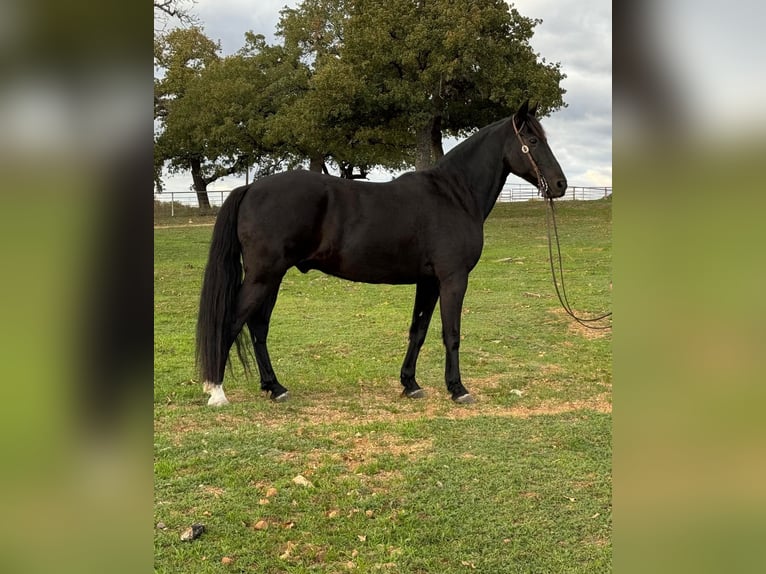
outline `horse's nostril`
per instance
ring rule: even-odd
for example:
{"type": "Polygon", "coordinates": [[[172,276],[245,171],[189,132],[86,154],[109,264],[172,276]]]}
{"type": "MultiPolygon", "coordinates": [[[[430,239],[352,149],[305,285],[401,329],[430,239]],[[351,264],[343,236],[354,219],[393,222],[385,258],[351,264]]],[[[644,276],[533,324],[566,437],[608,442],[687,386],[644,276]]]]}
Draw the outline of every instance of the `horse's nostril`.
{"type": "Polygon", "coordinates": [[[565,179],[560,179],[556,181],[556,187],[561,191],[565,191],[567,187],[567,180],[565,179]]]}

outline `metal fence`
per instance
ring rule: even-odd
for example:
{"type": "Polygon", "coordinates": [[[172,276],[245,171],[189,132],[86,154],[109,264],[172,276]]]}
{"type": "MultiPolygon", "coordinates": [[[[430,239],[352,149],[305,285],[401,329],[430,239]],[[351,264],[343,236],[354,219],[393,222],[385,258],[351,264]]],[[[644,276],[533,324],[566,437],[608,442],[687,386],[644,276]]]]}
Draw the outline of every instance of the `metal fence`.
{"type": "MultiPolygon", "coordinates": [[[[497,201],[502,202],[528,201],[542,199],[536,187],[526,184],[510,184],[506,183],[501,191],[497,201]]],[[[606,198],[612,194],[612,187],[569,186],[564,197],[559,200],[593,200],[606,198]]]]}
{"type": "MultiPolygon", "coordinates": [[[[497,202],[512,202],[538,200],[542,199],[536,187],[526,184],[510,184],[506,183],[501,191],[497,202]]],[[[165,203],[169,201],[171,216],[175,216],[175,209],[178,204],[194,208],[198,205],[196,191],[169,191],[154,194],[154,200],[165,203]]],[[[604,199],[612,194],[612,187],[574,186],[569,186],[565,195],[559,200],[589,200],[604,199]]],[[[220,206],[228,195],[231,190],[216,190],[207,192],[209,200],[211,206],[220,206]]]]}

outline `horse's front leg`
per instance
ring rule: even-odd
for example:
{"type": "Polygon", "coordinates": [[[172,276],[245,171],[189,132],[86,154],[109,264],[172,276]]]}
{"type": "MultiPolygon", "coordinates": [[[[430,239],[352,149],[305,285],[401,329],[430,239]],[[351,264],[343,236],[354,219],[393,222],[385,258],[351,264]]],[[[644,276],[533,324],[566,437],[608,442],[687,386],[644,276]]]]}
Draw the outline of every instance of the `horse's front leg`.
{"type": "Polygon", "coordinates": [[[417,283],[415,301],[409,335],[409,346],[401,370],[401,382],[404,388],[403,395],[410,398],[420,398],[424,396],[424,391],[417,383],[415,377],[417,360],[422,346],[424,342],[439,294],[438,282],[434,279],[426,279],[417,283]]]}
{"type": "Polygon", "coordinates": [[[440,309],[443,329],[442,333],[446,356],[445,365],[445,380],[447,389],[451,394],[452,400],[462,404],[466,404],[474,402],[473,398],[462,384],[459,363],[460,329],[462,306],[467,284],[467,274],[464,275],[453,275],[440,284],[440,309]]]}

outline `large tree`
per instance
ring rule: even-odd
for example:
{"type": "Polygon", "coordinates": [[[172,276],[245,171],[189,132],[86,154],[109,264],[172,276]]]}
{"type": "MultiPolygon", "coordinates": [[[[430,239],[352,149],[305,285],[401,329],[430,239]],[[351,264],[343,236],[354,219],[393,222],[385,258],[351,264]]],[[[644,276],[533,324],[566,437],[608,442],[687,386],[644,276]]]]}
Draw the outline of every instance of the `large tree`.
{"type": "Polygon", "coordinates": [[[193,186],[198,195],[200,207],[208,208],[206,186],[224,175],[246,173],[254,166],[256,178],[297,164],[307,156],[285,130],[279,118],[280,110],[290,109],[306,91],[307,69],[297,58],[288,56],[282,46],[268,46],[262,36],[250,33],[245,34],[245,46],[235,54],[225,57],[217,57],[218,48],[195,29],[174,32],[166,37],[167,49],[161,53],[166,69],[164,77],[157,81],[155,117],[160,119],[162,130],[155,139],[155,159],[158,172],[164,164],[172,172],[191,171],[193,186]]]}
{"type": "Polygon", "coordinates": [[[524,98],[536,100],[541,116],[563,106],[560,65],[546,63],[528,44],[538,20],[526,19],[502,0],[305,0],[296,8],[283,10],[277,31],[283,45],[268,46],[262,36],[246,33],[245,46],[233,56],[219,57],[219,48],[197,26],[160,35],[155,48],[155,66],[162,71],[155,83],[155,115],[159,129],[154,146],[158,175],[164,165],[172,171],[190,171],[202,207],[208,207],[207,184],[226,174],[243,172],[255,164],[261,175],[309,159],[311,169],[322,170],[334,164],[344,177],[363,177],[373,165],[396,170],[413,164],[419,169],[431,166],[442,154],[442,136],[465,136],[473,130],[512,113],[524,98]]]}
{"type": "MultiPolygon", "coordinates": [[[[405,146],[414,151],[415,167],[427,168],[442,156],[442,135],[462,136],[513,111],[523,99],[530,98],[538,102],[541,116],[563,106],[560,65],[548,63],[532,50],[529,41],[539,20],[525,18],[503,0],[306,0],[296,8],[283,10],[279,31],[287,45],[301,50],[313,73],[309,95],[302,103],[304,119],[309,120],[317,142],[324,136],[328,150],[332,147],[338,160],[362,163],[395,163],[395,150],[405,146]]],[[[399,161],[410,159],[400,153],[399,161]]]]}
{"type": "Polygon", "coordinates": [[[308,82],[302,95],[294,104],[282,110],[277,119],[283,133],[310,159],[310,169],[327,171],[327,164],[334,164],[343,177],[364,177],[368,169],[376,165],[396,170],[411,163],[410,146],[406,138],[397,140],[392,134],[401,133],[399,126],[392,130],[391,124],[405,119],[399,116],[384,118],[375,104],[376,95],[361,77],[356,76],[343,59],[345,30],[353,5],[353,0],[306,0],[297,7],[283,9],[277,32],[282,38],[285,51],[303,63],[308,72],[308,82]]]}
{"type": "Polygon", "coordinates": [[[205,132],[205,114],[210,111],[201,106],[195,95],[195,90],[199,93],[199,84],[204,73],[219,62],[220,46],[205,36],[201,28],[195,26],[188,28],[179,28],[158,36],[155,40],[155,67],[159,74],[155,79],[154,103],[155,107],[154,116],[158,130],[155,136],[154,154],[155,160],[155,181],[158,189],[162,189],[161,174],[165,166],[171,173],[190,171],[200,207],[207,210],[210,206],[207,191],[207,185],[224,175],[235,172],[240,166],[222,164],[216,154],[207,149],[209,134],[205,132]]]}

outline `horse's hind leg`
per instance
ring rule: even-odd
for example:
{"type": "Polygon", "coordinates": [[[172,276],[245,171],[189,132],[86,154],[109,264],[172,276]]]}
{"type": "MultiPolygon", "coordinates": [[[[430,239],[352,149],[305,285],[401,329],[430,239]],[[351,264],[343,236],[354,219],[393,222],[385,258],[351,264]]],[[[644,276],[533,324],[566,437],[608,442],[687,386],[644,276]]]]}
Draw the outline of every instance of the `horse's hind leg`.
{"type": "MultiPolygon", "coordinates": [[[[227,361],[231,347],[236,341],[239,350],[238,336],[244,325],[245,312],[243,309],[243,293],[240,289],[237,302],[237,315],[235,321],[224,330],[223,339],[220,343],[221,347],[216,366],[214,367],[215,373],[212,380],[207,380],[203,382],[203,392],[210,395],[207,404],[210,406],[221,406],[229,404],[223,388],[223,383],[227,361]]],[[[240,358],[245,356],[240,352],[240,358]]]]}
{"type": "Polygon", "coordinates": [[[424,342],[439,294],[438,283],[434,280],[425,280],[417,283],[415,302],[409,336],[409,346],[402,367],[400,376],[402,385],[404,386],[403,395],[410,398],[419,398],[424,396],[424,391],[415,380],[416,365],[420,350],[424,342]]]}
{"type": "MultiPolygon", "coordinates": [[[[236,342],[240,356],[244,363],[245,355],[241,351],[239,344],[238,337],[251,311],[251,299],[252,295],[250,291],[243,286],[239,292],[237,302],[237,311],[235,320],[229,327],[227,334],[227,338],[223,341],[222,357],[228,357],[231,348],[236,342]]],[[[230,404],[223,390],[223,381],[226,365],[226,360],[221,360],[218,366],[218,373],[215,380],[220,381],[216,383],[206,381],[203,384],[203,391],[211,396],[206,403],[210,406],[221,406],[230,404]]]]}
{"type": "MultiPolygon", "coordinates": [[[[252,334],[253,330],[251,323],[260,325],[259,317],[265,317],[265,332],[268,332],[268,321],[275,302],[280,280],[267,282],[261,281],[248,281],[247,276],[241,287],[238,295],[236,316],[229,329],[223,356],[227,356],[231,346],[236,342],[242,359],[246,358],[243,350],[239,348],[240,343],[238,336],[247,322],[252,334]]],[[[223,390],[223,383],[209,383],[205,382],[202,389],[211,396],[207,404],[213,406],[221,406],[229,403],[223,390]]],[[[261,355],[265,353],[267,369],[272,372],[268,355],[265,351],[265,334],[263,340],[263,353],[259,349],[260,345],[255,345],[256,358],[263,378],[261,355]]],[[[226,362],[222,362],[217,380],[222,381],[226,362]]]]}
{"type": "Polygon", "coordinates": [[[271,315],[277,299],[280,280],[270,284],[262,303],[252,314],[247,322],[254,348],[261,381],[261,389],[269,393],[271,399],[278,402],[286,401],[289,396],[287,389],[279,383],[273,370],[267,346],[267,340],[271,315]]]}

